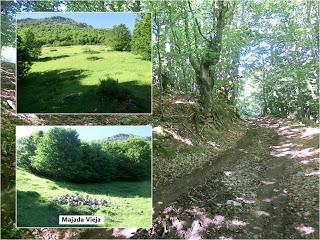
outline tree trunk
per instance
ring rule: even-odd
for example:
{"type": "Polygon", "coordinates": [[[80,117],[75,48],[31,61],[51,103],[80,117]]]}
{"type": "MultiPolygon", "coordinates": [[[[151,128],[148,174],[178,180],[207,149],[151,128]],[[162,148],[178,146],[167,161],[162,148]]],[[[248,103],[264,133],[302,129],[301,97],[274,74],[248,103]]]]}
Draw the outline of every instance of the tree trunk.
{"type": "Polygon", "coordinates": [[[215,80],[215,74],[210,73],[210,67],[215,67],[219,61],[222,47],[222,40],[223,30],[225,26],[226,14],[228,10],[228,3],[225,5],[224,1],[218,1],[218,14],[216,20],[217,21],[213,20],[213,24],[212,29],[215,33],[212,35],[206,36],[202,33],[201,28],[196,16],[194,14],[191,5],[189,0],[188,5],[192,18],[194,24],[194,41],[191,41],[190,37],[189,26],[189,15],[186,8],[184,12],[185,30],[186,42],[188,49],[192,50],[191,45],[193,42],[195,45],[193,49],[195,50],[199,49],[196,44],[198,41],[196,29],[198,29],[199,34],[203,38],[205,47],[199,57],[195,51],[194,53],[190,51],[188,55],[189,61],[194,70],[196,74],[196,81],[198,88],[200,94],[199,101],[202,107],[202,113],[206,116],[210,111],[212,100],[212,92],[215,80]]]}
{"type": "Polygon", "coordinates": [[[209,110],[212,100],[212,94],[213,82],[211,78],[210,69],[210,64],[209,64],[204,60],[203,59],[200,65],[200,69],[199,73],[197,77],[198,87],[199,85],[200,99],[200,104],[203,106],[204,110],[209,110]]]}
{"type": "Polygon", "coordinates": [[[160,104],[159,109],[160,107],[160,115],[162,120],[163,118],[163,80],[162,65],[160,49],[160,33],[161,25],[159,21],[157,13],[155,11],[154,15],[154,19],[157,27],[156,31],[156,35],[157,41],[156,40],[157,54],[159,67],[158,70],[158,77],[160,88],[160,104]]]}

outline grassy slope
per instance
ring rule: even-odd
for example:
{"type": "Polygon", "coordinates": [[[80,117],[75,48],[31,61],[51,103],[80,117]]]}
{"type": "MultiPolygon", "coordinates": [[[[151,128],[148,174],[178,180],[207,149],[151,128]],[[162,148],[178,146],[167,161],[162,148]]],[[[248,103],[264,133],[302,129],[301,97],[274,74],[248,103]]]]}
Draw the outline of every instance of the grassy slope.
{"type": "Polygon", "coordinates": [[[150,112],[151,98],[151,62],[142,60],[138,55],[134,55],[129,52],[122,52],[110,51],[106,47],[96,45],[90,46],[45,47],[42,50],[42,54],[39,60],[33,64],[29,74],[23,81],[18,82],[18,111],[23,112],[116,112],[150,112]],[[129,89],[133,92],[135,103],[111,101],[103,102],[100,97],[96,95],[94,90],[99,83],[100,79],[106,78],[107,75],[119,80],[120,85],[129,89]],[[80,99],[66,103],[63,101],[65,96],[71,93],[81,93],[80,99]],[[94,61],[86,59],[93,56],[100,58],[94,61]],[[89,49],[96,52],[92,54],[84,52],[89,49]]]}
{"type": "Polygon", "coordinates": [[[147,227],[151,225],[151,185],[150,181],[138,182],[118,182],[90,184],[77,184],[64,182],[54,181],[44,178],[39,177],[24,171],[21,169],[17,169],[17,222],[19,227],[34,226],[58,226],[58,214],[70,214],[105,215],[105,226],[110,227],[147,227]],[[88,208],[76,209],[72,209],[66,206],[59,207],[49,202],[48,197],[65,195],[77,192],[82,195],[88,195],[99,199],[103,197],[109,199],[115,206],[104,207],[95,212],[90,211],[88,208]]]}

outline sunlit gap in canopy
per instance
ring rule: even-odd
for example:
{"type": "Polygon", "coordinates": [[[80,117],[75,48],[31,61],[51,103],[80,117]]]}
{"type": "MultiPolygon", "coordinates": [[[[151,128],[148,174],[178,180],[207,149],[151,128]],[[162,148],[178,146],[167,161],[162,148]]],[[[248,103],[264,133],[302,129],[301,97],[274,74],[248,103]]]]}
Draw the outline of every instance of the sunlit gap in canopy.
{"type": "Polygon", "coordinates": [[[263,59],[267,56],[260,56],[254,53],[255,49],[262,46],[267,47],[268,43],[262,42],[257,46],[251,46],[246,48],[241,51],[239,68],[238,70],[240,78],[237,84],[237,97],[236,106],[242,118],[258,117],[258,116],[262,115],[263,102],[260,97],[261,93],[261,90],[259,82],[263,76],[261,71],[254,67],[258,64],[263,64],[263,59]]]}
{"type": "Polygon", "coordinates": [[[6,62],[16,63],[16,48],[10,47],[4,47],[2,48],[1,49],[1,61],[6,62]]]}
{"type": "MultiPolygon", "coordinates": [[[[266,79],[265,76],[265,71],[268,71],[268,60],[271,56],[272,47],[274,51],[279,47],[266,38],[256,39],[248,45],[242,47],[240,53],[240,62],[238,70],[238,74],[240,77],[237,83],[236,98],[236,106],[241,117],[244,118],[257,117],[263,115],[265,104],[264,99],[267,91],[264,87],[266,79]]],[[[281,22],[281,17],[277,13],[259,17],[259,24],[255,23],[254,19],[251,18],[249,27],[253,35],[265,34],[270,35],[281,22]]],[[[257,0],[256,3],[260,5],[263,1],[257,0]]]]}

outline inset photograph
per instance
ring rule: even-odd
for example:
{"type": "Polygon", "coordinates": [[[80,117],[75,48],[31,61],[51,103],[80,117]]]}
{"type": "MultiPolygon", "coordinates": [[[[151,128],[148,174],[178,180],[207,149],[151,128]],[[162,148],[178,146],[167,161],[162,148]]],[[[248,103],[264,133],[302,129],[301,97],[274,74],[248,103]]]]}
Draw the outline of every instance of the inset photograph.
{"type": "Polygon", "coordinates": [[[17,113],[81,113],[96,114],[119,113],[151,113],[151,102],[152,92],[151,88],[152,78],[151,49],[151,13],[82,13],[30,12],[22,13],[17,13],[17,113]]]}
{"type": "Polygon", "coordinates": [[[140,228],[151,227],[152,221],[152,203],[151,190],[152,186],[151,153],[151,126],[16,126],[16,186],[17,194],[16,219],[17,227],[59,227],[117,227],[140,228]]]}

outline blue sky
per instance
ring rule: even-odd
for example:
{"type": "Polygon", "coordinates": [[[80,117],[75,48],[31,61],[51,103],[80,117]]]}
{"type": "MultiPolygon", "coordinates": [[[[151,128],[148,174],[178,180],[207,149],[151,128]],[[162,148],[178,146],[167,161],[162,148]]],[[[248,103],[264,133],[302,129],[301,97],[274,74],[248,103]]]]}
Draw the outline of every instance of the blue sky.
{"type": "Polygon", "coordinates": [[[62,13],[54,12],[21,12],[17,14],[17,19],[30,18],[38,19],[50,17],[55,16],[60,16],[70,18],[78,22],[86,23],[96,28],[110,28],[118,24],[124,24],[128,27],[130,31],[133,31],[135,22],[135,20],[139,15],[135,13],[114,13],[110,12],[106,13],[97,13],[91,12],[86,13],[60,12],[62,13]]]}
{"type": "MultiPolygon", "coordinates": [[[[133,134],[138,136],[147,137],[147,136],[151,137],[152,131],[152,126],[60,126],[58,127],[70,128],[75,129],[79,134],[79,138],[86,141],[102,139],[121,133],[129,134],[133,134]]],[[[17,139],[26,136],[30,135],[37,130],[47,131],[47,130],[56,126],[16,126],[16,135],[17,139]]]]}

